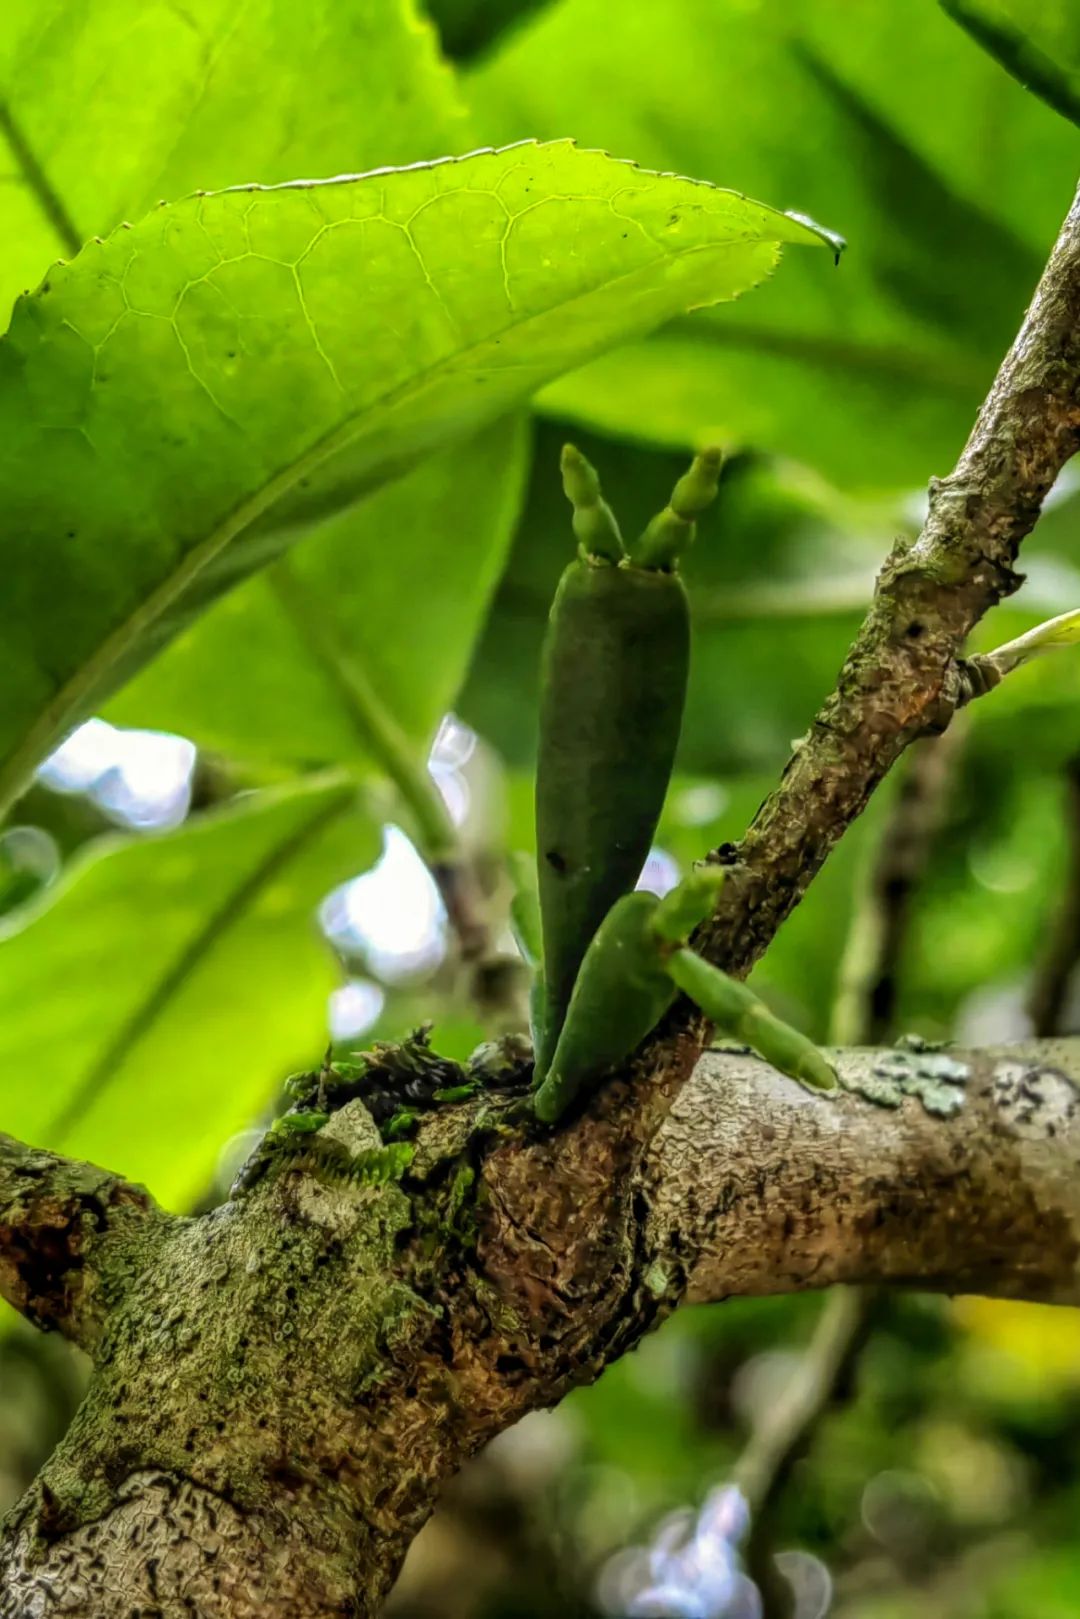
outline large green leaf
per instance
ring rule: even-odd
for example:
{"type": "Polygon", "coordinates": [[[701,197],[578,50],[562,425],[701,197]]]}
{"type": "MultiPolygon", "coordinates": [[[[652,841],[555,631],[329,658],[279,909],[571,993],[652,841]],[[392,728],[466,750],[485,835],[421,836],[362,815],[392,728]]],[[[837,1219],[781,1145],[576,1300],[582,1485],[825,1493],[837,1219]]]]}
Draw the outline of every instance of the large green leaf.
{"type": "Polygon", "coordinates": [[[27,1141],[101,1162],[147,1184],[169,1207],[182,1208],[209,1186],[219,1149],[230,1135],[250,1124],[285,1070],[312,1062],[326,1036],[326,996],[341,976],[316,923],[315,906],[326,890],[374,860],[378,832],[350,784],[339,778],[262,795],[200,818],[161,838],[102,840],[74,863],[43,905],[5,919],[0,930],[0,1127],[27,1141]]]}
{"type": "Polygon", "coordinates": [[[944,10],[958,22],[1018,80],[1072,122],[1080,125],[1080,11],[1073,0],[939,0],[944,10]]]}
{"type": "MultiPolygon", "coordinates": [[[[65,2],[19,19],[19,39],[7,38],[9,129],[32,162],[24,182],[0,191],[0,217],[23,218],[12,275],[39,269],[64,245],[54,237],[57,210],[80,222],[80,236],[112,226],[123,212],[139,215],[156,196],[252,178],[271,181],[425,158],[467,144],[457,91],[430,37],[402,0],[342,0],[302,12],[263,0],[197,0],[180,15],[172,5],[141,6],[133,28],[129,7],[65,2]],[[118,91],[137,58],[140,64],[138,99],[118,91]]],[[[498,426],[457,447],[453,457],[412,474],[351,514],[341,513],[289,567],[300,573],[311,634],[304,633],[286,569],[242,588],[122,695],[116,708],[118,719],[176,728],[232,753],[306,762],[341,758],[357,751],[356,710],[339,676],[342,662],[361,669],[390,723],[422,754],[437,718],[453,698],[505,548],[525,451],[520,436],[498,426]],[[430,577],[437,568],[441,588],[413,597],[410,641],[386,634],[405,578],[430,577]]]]}
{"type": "Polygon", "coordinates": [[[118,723],[171,728],[234,757],[307,765],[371,756],[366,711],[373,703],[423,759],[439,720],[455,701],[502,567],[518,511],[526,462],[526,423],[513,419],[483,430],[475,439],[426,460],[413,472],[326,523],[282,561],[248,581],[214,606],[121,691],[105,712],[118,723]]]}
{"type": "Polygon", "coordinates": [[[553,413],[609,431],[681,447],[706,435],[795,455],[854,488],[914,485],[947,468],[962,443],[982,394],[1015,330],[1074,186],[1076,155],[1071,132],[970,46],[938,10],[901,0],[785,0],[674,0],[663,8],[661,49],[656,8],[636,1],[613,9],[602,0],[561,0],[511,36],[466,81],[481,135],[496,140],[573,131],[577,138],[683,172],[723,176],[750,193],[791,200],[835,222],[852,244],[841,274],[824,277],[798,261],[753,300],[614,353],[554,385],[541,399],[553,413]]]}
{"type": "Polygon", "coordinates": [[[281,551],[297,527],[350,501],[516,403],[554,375],[681,310],[733,296],[768,273],[784,242],[821,244],[818,230],[729,191],[631,166],[561,141],[335,181],[197,195],[89,247],[20,302],[0,351],[0,501],[5,582],[0,663],[7,698],[0,727],[0,802],[17,790],[56,740],[217,594],[281,551]]]}
{"type": "Polygon", "coordinates": [[[286,5],[277,0],[138,0],[35,0],[35,4],[7,9],[0,38],[0,208],[0,315],[19,291],[37,282],[49,263],[94,236],[144,214],[159,198],[255,180],[265,184],[436,157],[461,147],[464,124],[451,76],[440,62],[431,32],[418,23],[410,0],[322,0],[311,6],[286,5]]]}

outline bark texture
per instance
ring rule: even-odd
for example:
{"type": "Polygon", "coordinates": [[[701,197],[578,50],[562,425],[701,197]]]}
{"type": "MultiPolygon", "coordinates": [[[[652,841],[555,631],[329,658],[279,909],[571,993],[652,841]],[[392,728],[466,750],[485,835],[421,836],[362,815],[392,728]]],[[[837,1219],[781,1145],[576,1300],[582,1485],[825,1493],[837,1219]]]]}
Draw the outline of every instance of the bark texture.
{"type": "Polygon", "coordinates": [[[836,1053],[843,1091],[834,1098],[803,1091],[753,1058],[706,1055],[658,1133],[648,1159],[651,1212],[647,1230],[661,1262],[684,1270],[688,1301],[870,1282],[1073,1304],[1080,1303],[1080,1041],[1070,1038],[974,1052],[926,1053],[895,1048],[836,1053]]]}
{"type": "MultiPolygon", "coordinates": [[[[709,1052],[680,1089],[673,1069],[646,1124],[632,1086],[617,1084],[559,1138],[513,1122],[513,1097],[445,1108],[432,1115],[403,1180],[375,1183],[313,1145],[279,1155],[252,1189],[197,1220],[165,1217],[146,1199],[114,1202],[98,1247],[75,1255],[84,1288],[102,1282],[111,1301],[89,1343],[95,1360],[90,1390],[67,1436],[7,1523],[0,1547],[0,1614],[6,1619],[130,1619],[134,1616],[312,1619],[374,1615],[443,1482],[482,1444],[527,1412],[590,1380],[680,1303],[865,1280],[1080,1303],[1080,1039],[969,1053],[866,1049],[836,1055],[844,1087],[836,1098],[806,1091],[746,1053],[709,1052]]],[[[362,1164],[377,1135],[362,1103],[349,1101],[324,1128],[362,1164]]],[[[67,1184],[109,1184],[99,1171],[50,1159],[50,1172],[67,1184]]],[[[14,1213],[37,1205],[9,1187],[0,1254],[7,1263],[14,1213]]],[[[69,1319],[66,1288],[54,1290],[57,1325],[69,1319]]]]}

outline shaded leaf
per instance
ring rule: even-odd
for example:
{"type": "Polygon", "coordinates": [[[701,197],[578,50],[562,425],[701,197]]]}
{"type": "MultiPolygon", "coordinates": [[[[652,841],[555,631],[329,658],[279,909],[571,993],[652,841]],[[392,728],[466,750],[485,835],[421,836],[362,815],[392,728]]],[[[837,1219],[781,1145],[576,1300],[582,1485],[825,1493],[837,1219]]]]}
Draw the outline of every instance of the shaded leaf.
{"type": "Polygon", "coordinates": [[[939,0],[943,8],[1018,81],[1075,124],[1080,124],[1080,13],[1070,0],[959,0],[939,0]]]}
{"type": "Polygon", "coordinates": [[[217,604],[119,693],[106,712],[120,724],[152,724],[181,731],[201,744],[235,756],[302,765],[369,757],[370,742],[355,694],[364,690],[422,759],[442,715],[454,704],[504,561],[520,503],[528,449],[524,422],[517,419],[494,425],[455,449],[427,459],[413,472],[327,522],[281,563],[250,580],[217,604]]]}
{"type": "Polygon", "coordinates": [[[284,1070],[316,1061],[326,1035],[326,997],[340,976],[313,914],[320,895],[374,859],[379,835],[351,784],[339,777],[259,795],[156,838],[102,840],[72,865],[41,906],[6,917],[0,927],[0,1127],[30,1142],[102,1163],[146,1184],[168,1207],[183,1209],[209,1187],[219,1150],[231,1134],[249,1125],[274,1093],[284,1070]]]}
{"type": "Polygon", "coordinates": [[[519,23],[549,0],[427,0],[426,9],[437,26],[443,47],[449,56],[458,61],[475,57],[490,49],[501,34],[519,23]]]}

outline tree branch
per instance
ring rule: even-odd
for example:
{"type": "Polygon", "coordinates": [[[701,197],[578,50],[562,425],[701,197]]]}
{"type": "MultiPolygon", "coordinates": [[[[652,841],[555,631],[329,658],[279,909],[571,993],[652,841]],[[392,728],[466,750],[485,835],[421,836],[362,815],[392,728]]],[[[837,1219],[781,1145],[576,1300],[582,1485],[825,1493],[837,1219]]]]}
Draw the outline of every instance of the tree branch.
{"type": "Polygon", "coordinates": [[[864,1282],[1074,1304],[1080,1300],[1080,1038],[946,1054],[867,1049],[835,1053],[842,1089],[834,1098],[810,1094],[752,1057],[709,1052],[702,1060],[651,1144],[644,1172],[649,1206],[646,1243],[651,1265],[682,1277],[688,1302],[864,1282]]]}
{"type": "Polygon", "coordinates": [[[0,1295],[42,1330],[57,1330],[89,1351],[95,1346],[106,1314],[118,1301],[123,1270],[132,1268],[132,1246],[148,1241],[152,1232],[171,1223],[145,1190],[103,1170],[26,1146],[0,1133],[0,1295]]]}
{"type": "MultiPolygon", "coordinates": [[[[387,1182],[379,1131],[358,1097],[338,1108],[314,1141],[281,1144],[229,1204],[195,1221],[169,1220],[123,1181],[0,1140],[0,1286],[20,1309],[92,1346],[108,1313],[88,1397],[70,1431],[0,1535],[0,1613],[72,1611],[69,1595],[102,1619],[190,1605],[233,1619],[376,1614],[407,1542],[462,1459],[523,1414],[593,1377],[679,1303],[866,1281],[1080,1303],[1080,1040],[970,1053],[841,1052],[839,1094],[810,1094],[746,1054],[700,1053],[705,1034],[672,1021],[594,1100],[588,1114],[551,1133],[524,1124],[512,1087],[434,1111],[419,1129],[407,1172],[387,1182]]],[[[971,625],[1018,582],[1011,563],[1061,465],[1080,447],[1080,198],[1069,215],[1030,310],[953,475],[932,487],[930,513],[918,544],[894,550],[836,688],[739,848],[717,852],[733,874],[701,942],[714,961],[743,972],[761,952],[876,786],[914,737],[946,725],[961,693],[957,659],[971,625]]]]}
{"type": "Polygon", "coordinates": [[[718,849],[713,856],[733,869],[714,916],[696,943],[709,958],[731,971],[746,971],[762,953],[784,919],[797,904],[827,855],[906,747],[918,736],[946,725],[959,697],[956,662],[966,637],[985,612],[1020,585],[1012,563],[1062,465],[1080,448],[1080,192],[1068,214],[1016,341],[1004,361],[955,469],[947,478],[931,480],[929,514],[916,544],[898,543],[882,570],[869,613],[829,697],[739,846],[718,849]]]}

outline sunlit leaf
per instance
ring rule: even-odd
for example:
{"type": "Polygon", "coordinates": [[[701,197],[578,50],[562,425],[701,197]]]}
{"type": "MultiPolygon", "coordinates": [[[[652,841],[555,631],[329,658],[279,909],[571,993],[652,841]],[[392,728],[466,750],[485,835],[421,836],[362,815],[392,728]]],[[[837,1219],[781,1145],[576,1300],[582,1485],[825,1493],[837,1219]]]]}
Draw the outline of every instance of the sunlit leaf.
{"type": "Polygon", "coordinates": [[[169,1207],[181,1209],[209,1188],[219,1151],[231,1135],[251,1124],[286,1070],[314,1062],[325,1038],[327,995],[340,976],[313,914],[320,895],[374,859],[379,834],[350,783],[337,779],[263,795],[199,818],[160,838],[102,840],[76,861],[39,909],[8,916],[0,926],[0,1128],[28,1141],[100,1162],[146,1184],[169,1207]]]}
{"type": "Polygon", "coordinates": [[[283,5],[272,0],[141,0],[36,0],[33,5],[6,8],[0,37],[0,207],[0,319],[17,293],[36,284],[51,261],[126,218],[137,219],[162,197],[172,200],[192,190],[256,181],[266,184],[437,157],[467,144],[458,98],[429,30],[419,27],[407,0],[351,0],[312,7],[283,5]]]}
{"type": "MultiPolygon", "coordinates": [[[[6,140],[10,170],[0,191],[0,233],[8,245],[0,272],[0,302],[34,280],[57,253],[70,257],[71,243],[139,215],[160,196],[253,179],[270,182],[429,158],[470,145],[454,80],[440,62],[432,30],[418,25],[406,0],[332,0],[314,11],[284,8],[270,0],[195,0],[182,8],[150,0],[133,16],[128,5],[60,0],[11,17],[0,51],[0,153],[6,140]]],[[[332,760],[357,751],[358,740],[327,653],[331,641],[364,672],[389,718],[422,755],[438,717],[453,697],[502,555],[522,465],[523,445],[498,425],[460,445],[441,466],[420,469],[355,517],[341,515],[293,565],[304,572],[308,606],[326,633],[304,638],[283,611],[281,590],[256,581],[202,627],[194,626],[162,669],[153,665],[117,710],[153,725],[168,724],[237,754],[303,761],[332,760]],[[400,655],[405,642],[385,632],[404,577],[429,576],[436,566],[441,588],[413,597],[413,633],[425,656],[400,655]],[[459,523],[456,510],[467,503],[470,521],[459,523]]]]}
{"type": "Polygon", "coordinates": [[[67,729],[223,589],[279,553],[297,527],[348,502],[528,396],[542,382],[624,337],[642,333],[677,310],[733,296],[767,274],[784,242],[822,245],[817,230],[726,190],[633,167],[561,142],[328,182],[227,191],[162,208],[53,271],[35,294],[19,301],[0,355],[0,498],[4,511],[3,677],[7,699],[0,731],[0,801],[23,786],[31,769],[67,729]]]}

